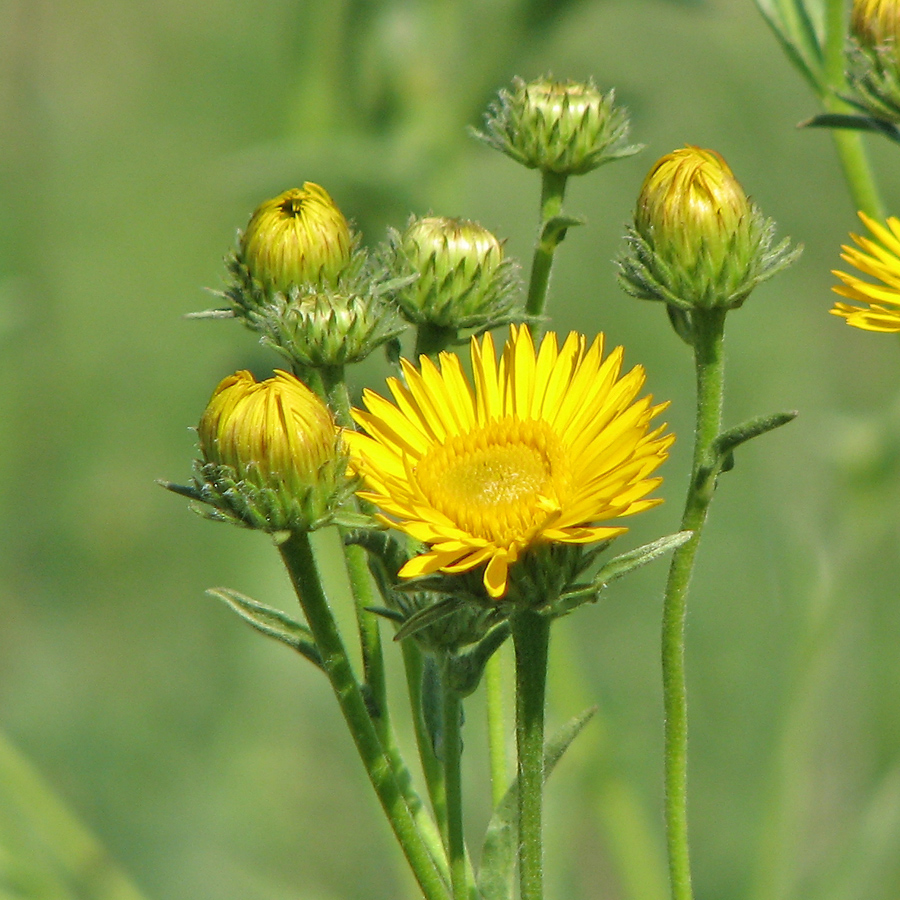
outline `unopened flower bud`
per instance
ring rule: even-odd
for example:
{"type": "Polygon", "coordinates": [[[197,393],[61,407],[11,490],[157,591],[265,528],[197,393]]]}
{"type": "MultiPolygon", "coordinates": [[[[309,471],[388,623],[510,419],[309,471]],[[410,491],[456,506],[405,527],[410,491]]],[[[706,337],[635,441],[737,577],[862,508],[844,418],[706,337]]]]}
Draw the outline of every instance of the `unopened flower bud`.
{"type": "Polygon", "coordinates": [[[349,263],[352,249],[352,239],[347,221],[327,192],[317,184],[306,182],[302,188],[291,189],[261,204],[253,214],[241,238],[236,256],[238,264],[246,269],[247,274],[267,292],[289,293],[293,287],[314,284],[334,285],[349,263]]]}
{"type": "Polygon", "coordinates": [[[515,78],[512,91],[501,90],[485,117],[485,133],[475,133],[479,138],[527,167],[565,175],[584,174],[607,162],[638,152],[641,146],[625,146],[630,124],[626,111],[614,105],[614,91],[602,94],[593,83],[559,82],[546,78],[531,83],[515,78]]]}
{"type": "Polygon", "coordinates": [[[855,0],[851,11],[850,30],[851,40],[847,58],[847,77],[856,99],[873,117],[896,124],[900,123],[900,2],[896,0],[855,0]]]}
{"type": "Polygon", "coordinates": [[[200,499],[218,508],[227,518],[270,532],[292,529],[308,530],[325,522],[347,491],[343,480],[347,462],[341,448],[340,434],[326,405],[294,376],[282,371],[259,383],[248,371],[240,371],[223,379],[213,394],[197,428],[203,460],[197,467],[196,479],[200,499]]]}
{"type": "Polygon", "coordinates": [[[661,300],[676,308],[711,307],[738,308],[757,284],[793,260],[798,252],[789,250],[787,241],[771,249],[773,226],[751,202],[724,159],[714,151],[688,146],[666,155],[651,169],[640,191],[632,227],[628,233],[629,251],[620,261],[620,278],[626,290],[639,298],[661,300]]]}
{"type": "Polygon", "coordinates": [[[512,307],[517,283],[513,261],[505,259],[501,242],[489,231],[478,224],[467,220],[442,217],[412,218],[403,234],[392,233],[390,269],[399,276],[416,276],[393,296],[404,315],[411,323],[451,329],[491,327],[499,323],[512,307]]]}

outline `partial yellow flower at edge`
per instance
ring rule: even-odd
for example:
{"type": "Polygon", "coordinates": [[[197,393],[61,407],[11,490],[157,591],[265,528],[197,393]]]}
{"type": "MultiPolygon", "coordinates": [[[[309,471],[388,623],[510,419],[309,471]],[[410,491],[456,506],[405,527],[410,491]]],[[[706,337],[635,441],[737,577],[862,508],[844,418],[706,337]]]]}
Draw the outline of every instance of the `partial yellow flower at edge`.
{"type": "Polygon", "coordinates": [[[354,418],[369,434],[346,433],[353,468],[363,477],[366,489],[359,495],[381,507],[384,522],[429,546],[404,566],[399,575],[410,578],[435,572],[462,573],[484,565],[484,587],[491,598],[500,599],[507,593],[509,569],[527,549],[548,542],[583,544],[612,538],[628,530],[621,525],[599,524],[648,509],[663,501],[646,497],[663,479],[650,476],[665,459],[675,436],[662,434],[665,424],[650,430],[650,421],[669,404],[653,405],[650,395],[636,400],[646,377],[640,365],[620,377],[624,349],[617,347],[604,359],[602,334],[588,347],[584,336],[571,332],[560,349],[555,333],[546,335],[537,353],[528,329],[514,326],[498,363],[490,334],[470,342],[474,385],[469,382],[455,353],[440,353],[439,367],[423,355],[419,369],[403,359],[404,383],[395,378],[387,379],[394,403],[367,389],[363,398],[368,411],[354,410],[354,418]]]}
{"type": "Polygon", "coordinates": [[[842,245],[841,258],[863,274],[877,279],[879,283],[872,283],[855,275],[836,270],[831,271],[842,283],[831,288],[834,292],[849,299],[866,305],[861,307],[837,301],[830,312],[845,319],[849,325],[865,330],[879,332],[900,332],[900,221],[895,217],[888,217],[885,227],[860,211],[858,215],[875,239],[850,233],[850,237],[858,246],[842,245]]]}

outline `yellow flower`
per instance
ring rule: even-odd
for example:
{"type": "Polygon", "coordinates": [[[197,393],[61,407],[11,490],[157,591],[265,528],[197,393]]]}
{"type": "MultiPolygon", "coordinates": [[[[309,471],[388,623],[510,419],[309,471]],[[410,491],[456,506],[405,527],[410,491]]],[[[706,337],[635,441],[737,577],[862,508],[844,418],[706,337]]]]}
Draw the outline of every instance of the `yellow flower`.
{"type": "Polygon", "coordinates": [[[885,227],[859,211],[859,216],[876,240],[850,233],[858,248],[843,244],[841,258],[863,273],[879,280],[877,284],[837,270],[832,271],[843,283],[831,289],[840,295],[868,306],[863,307],[837,302],[830,312],[846,319],[848,324],[866,330],[880,332],[900,332],[900,219],[889,217],[885,227]]]}
{"type": "Polygon", "coordinates": [[[545,543],[586,544],[624,534],[626,527],[598,523],[646,510],[662,500],[645,498],[662,480],[648,476],[663,462],[674,436],[661,436],[665,425],[649,431],[649,422],[668,404],[654,405],[650,396],[635,400],[644,382],[644,370],[639,365],[620,378],[623,350],[620,346],[604,359],[602,334],[588,348],[584,336],[571,332],[560,349],[554,333],[546,336],[537,354],[527,326],[513,327],[498,365],[491,336],[470,342],[474,387],[469,383],[456,354],[440,353],[440,369],[425,356],[420,357],[421,371],[403,359],[404,381],[387,379],[395,404],[368,390],[363,397],[369,412],[354,410],[355,419],[369,434],[347,434],[352,466],[362,475],[369,490],[360,494],[383,509],[385,522],[429,546],[427,551],[409,561],[399,573],[406,578],[437,572],[461,573],[485,564],[484,585],[490,597],[501,598],[507,591],[508,569],[526,550],[545,543]]]}

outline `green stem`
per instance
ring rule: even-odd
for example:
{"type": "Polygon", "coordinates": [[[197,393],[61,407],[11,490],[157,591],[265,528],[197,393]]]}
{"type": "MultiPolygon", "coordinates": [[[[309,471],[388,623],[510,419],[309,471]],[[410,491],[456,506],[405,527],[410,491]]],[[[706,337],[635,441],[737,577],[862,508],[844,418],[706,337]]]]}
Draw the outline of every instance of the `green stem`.
{"type": "Polygon", "coordinates": [[[681,528],[693,532],[691,539],[676,550],[671,563],[665,592],[662,631],[662,662],[665,716],[665,813],[672,898],[676,900],[692,900],[687,817],[687,754],[688,746],[684,635],[687,593],[698,547],[713,490],[701,476],[703,467],[708,463],[712,443],[720,432],[724,368],[723,340],[726,309],[696,310],[693,316],[697,391],[696,430],[692,471],[681,528]]]}
{"type": "MultiPolygon", "coordinates": [[[[831,129],[839,159],[852,200],[856,208],[873,218],[883,221],[885,217],[884,208],[870,162],[860,133],[841,129],[831,129]]],[[[846,106],[841,103],[826,103],[830,111],[846,111],[846,106]],[[844,109],[832,109],[839,106],[844,109]]]]}
{"type": "Polygon", "coordinates": [[[461,758],[462,750],[461,725],[461,697],[447,683],[448,679],[444,678],[443,703],[443,752],[447,807],[447,852],[449,859],[453,900],[468,900],[468,884],[462,808],[461,758]]]}
{"type": "Polygon", "coordinates": [[[382,746],[359,684],[353,674],[348,656],[323,589],[316,562],[307,534],[294,532],[281,544],[280,551],[322,658],[323,665],[367,773],[396,837],[427,900],[450,900],[447,890],[406,802],[394,770],[382,746]]]}
{"type": "Polygon", "coordinates": [[[509,786],[509,776],[506,752],[506,734],[505,729],[502,652],[498,651],[487,662],[484,675],[486,694],[489,759],[491,783],[492,809],[496,809],[504,797],[509,786]]]}
{"type": "MultiPolygon", "coordinates": [[[[548,222],[561,213],[566,189],[567,175],[544,171],[542,175],[541,210],[541,223],[534,251],[525,312],[530,316],[542,316],[544,309],[555,250],[562,238],[558,232],[546,228],[548,222]]],[[[536,336],[543,328],[537,323],[533,323],[532,327],[536,336]]]]}
{"type": "Polygon", "coordinates": [[[447,803],[444,770],[434,752],[429,734],[425,724],[422,706],[422,692],[423,660],[421,652],[413,640],[405,640],[400,642],[408,686],[409,698],[417,747],[433,812],[445,844],[447,839],[447,803]]]}
{"type": "Polygon", "coordinates": [[[520,900],[543,900],[543,886],[542,808],[544,772],[544,713],[550,620],[529,608],[513,613],[510,622],[515,651],[516,667],[516,719],[519,820],[519,866],[520,900]]]}
{"type": "MultiPolygon", "coordinates": [[[[341,535],[346,568],[354,601],[363,665],[364,681],[370,694],[377,728],[384,744],[392,744],[393,740],[388,714],[386,680],[382,647],[378,617],[369,610],[380,605],[380,598],[376,595],[368,567],[367,553],[364,548],[344,542],[345,530],[339,529],[341,535]]],[[[335,416],[337,422],[342,428],[353,429],[354,425],[350,412],[351,406],[343,365],[319,370],[328,404],[335,416]]],[[[350,501],[355,506],[355,501],[350,501]]]]}
{"type": "MultiPolygon", "coordinates": [[[[348,545],[343,539],[346,532],[340,528],[346,567],[353,597],[360,641],[364,681],[368,693],[370,713],[380,741],[400,786],[402,793],[436,865],[446,874],[446,859],[440,833],[431,819],[412,783],[411,775],[399,749],[389,716],[385,668],[378,617],[369,610],[381,604],[381,598],[376,595],[369,569],[366,550],[358,545],[348,545]]],[[[350,412],[351,406],[343,365],[320,370],[321,385],[327,400],[339,424],[346,428],[354,428],[350,412]]]]}
{"type": "Polygon", "coordinates": [[[457,336],[457,328],[445,327],[429,323],[423,323],[418,326],[416,334],[416,341],[414,354],[417,361],[421,355],[435,356],[453,343],[457,336]]]}
{"type": "MultiPolygon", "coordinates": [[[[855,207],[870,216],[880,220],[884,219],[884,211],[878,188],[866,150],[862,135],[858,132],[842,129],[831,129],[842,170],[855,207]]],[[[833,113],[854,112],[853,108],[840,97],[846,92],[845,65],[846,15],[845,0],[827,0],[825,11],[824,75],[826,86],[821,96],[825,110],[833,113]]]]}

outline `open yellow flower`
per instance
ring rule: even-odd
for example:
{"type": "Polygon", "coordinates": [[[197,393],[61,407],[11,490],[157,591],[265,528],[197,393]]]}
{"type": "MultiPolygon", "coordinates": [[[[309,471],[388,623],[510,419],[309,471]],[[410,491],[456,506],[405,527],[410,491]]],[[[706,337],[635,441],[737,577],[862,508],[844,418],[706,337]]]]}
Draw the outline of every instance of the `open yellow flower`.
{"type": "Polygon", "coordinates": [[[862,273],[876,279],[881,283],[873,283],[851,274],[832,270],[842,283],[831,288],[839,295],[867,305],[863,307],[837,302],[830,312],[846,319],[847,324],[866,330],[880,332],[900,332],[900,220],[889,216],[886,228],[860,211],[858,216],[876,239],[850,234],[857,247],[843,245],[841,257],[862,273]]]}
{"type": "Polygon", "coordinates": [[[369,412],[354,410],[355,419],[369,434],[346,434],[353,464],[369,489],[359,495],[381,507],[385,522],[430,546],[401,569],[400,576],[411,577],[437,572],[461,573],[485,564],[484,585],[490,597],[501,598],[507,591],[508,569],[527,549],[546,542],[581,544],[613,538],[628,528],[600,523],[656,506],[661,499],[644,499],[662,480],[649,475],[662,463],[675,436],[662,434],[665,424],[650,431],[650,421],[668,405],[653,405],[651,396],[635,400],[646,378],[640,365],[620,377],[624,349],[618,347],[604,359],[602,334],[588,347],[584,336],[571,332],[560,349],[555,334],[546,335],[537,354],[527,326],[513,327],[498,365],[491,336],[471,340],[474,388],[469,382],[455,353],[440,353],[440,368],[423,355],[420,370],[403,359],[404,382],[388,378],[394,404],[369,390],[363,396],[369,412]]]}

